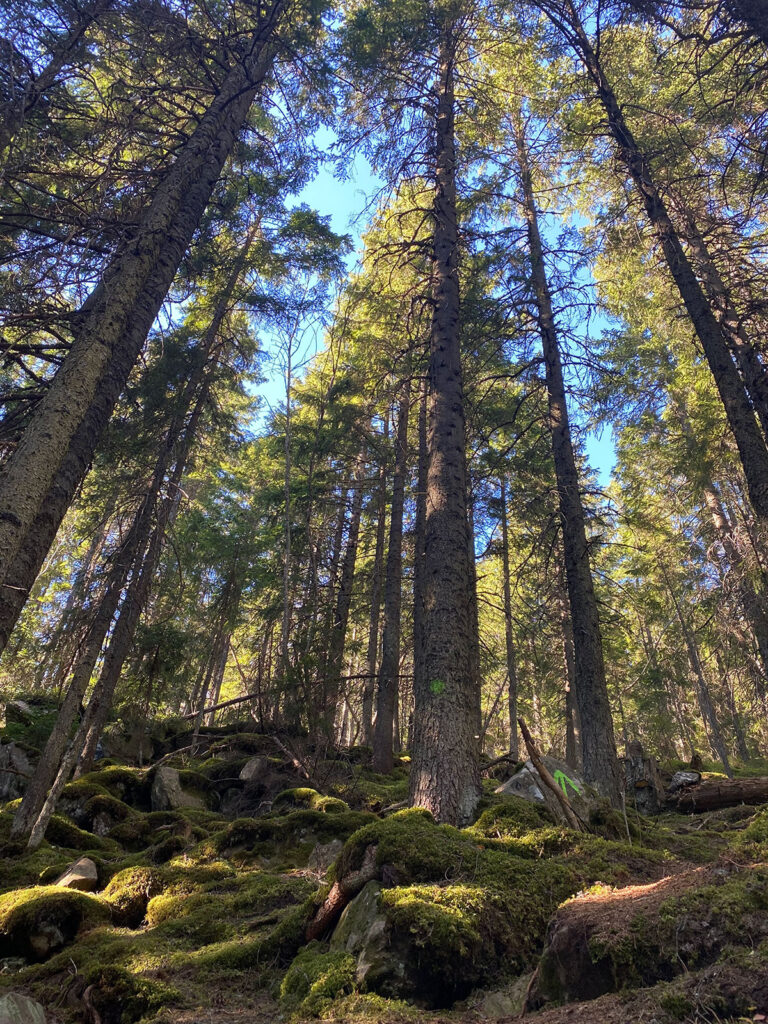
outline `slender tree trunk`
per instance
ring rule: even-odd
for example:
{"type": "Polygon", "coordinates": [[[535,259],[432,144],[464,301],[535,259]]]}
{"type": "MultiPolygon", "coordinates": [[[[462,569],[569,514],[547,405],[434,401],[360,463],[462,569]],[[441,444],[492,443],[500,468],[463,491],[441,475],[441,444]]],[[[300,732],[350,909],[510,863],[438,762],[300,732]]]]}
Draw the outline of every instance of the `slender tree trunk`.
{"type": "Polygon", "coordinates": [[[573,627],[576,699],[582,726],[582,757],[584,777],[616,806],[621,804],[622,786],[616,750],[612,716],[608,695],[596,595],[594,591],[584,513],[580,495],[578,473],[572,443],[557,331],[538,223],[532,178],[522,126],[518,122],[517,145],[531,263],[531,276],[545,366],[550,427],[557,482],[567,586],[573,627]]]}
{"type": "MultiPolygon", "coordinates": [[[[271,69],[276,48],[276,32],[288,0],[275,0],[251,38],[249,51],[233,65],[214,100],[154,194],[135,232],[120,248],[99,283],[80,310],[79,325],[72,347],[0,476],[0,584],[29,589],[76,490],[85,475],[103,431],[194,234],[256,94],[271,69]]],[[[4,644],[16,619],[7,607],[0,623],[0,644],[4,644]]]]}
{"type": "Polygon", "coordinates": [[[514,624],[512,612],[510,570],[510,559],[508,529],[508,516],[506,482],[504,474],[500,478],[500,490],[502,541],[502,563],[506,661],[508,688],[508,707],[510,734],[509,755],[517,761],[519,751],[517,714],[517,675],[516,654],[514,640],[514,624]]]}
{"type": "Polygon", "coordinates": [[[713,752],[721,761],[728,777],[733,777],[727,749],[713,704],[709,688],[701,661],[695,634],[688,623],[673,587],[665,573],[663,573],[664,578],[682,631],[691,669],[696,682],[697,697],[702,717],[709,734],[713,752]]]}
{"type": "Polygon", "coordinates": [[[325,719],[328,726],[329,737],[333,735],[333,724],[337,710],[347,628],[352,597],[362,509],[366,464],[364,455],[360,454],[353,487],[353,496],[345,552],[342,566],[331,635],[326,673],[327,679],[325,714],[325,719]]]}
{"type": "Polygon", "coordinates": [[[475,654],[477,650],[473,567],[470,561],[467,514],[466,443],[460,345],[460,302],[458,264],[458,221],[456,201],[456,159],[454,89],[456,50],[456,26],[450,21],[443,27],[439,47],[439,69],[436,87],[435,155],[435,196],[433,208],[433,315],[430,340],[427,505],[425,537],[424,625],[421,679],[413,691],[415,699],[409,803],[429,809],[440,823],[463,824],[470,820],[480,795],[479,763],[480,693],[475,654]]]}
{"type": "Polygon", "coordinates": [[[425,567],[426,498],[428,465],[427,434],[428,382],[425,376],[421,381],[418,418],[418,437],[417,482],[415,501],[413,572],[413,661],[414,687],[418,689],[423,686],[424,619],[425,567]]]}
{"type": "MultiPolygon", "coordinates": [[[[366,746],[373,746],[373,708],[376,684],[379,642],[379,631],[384,561],[384,548],[386,537],[386,459],[382,457],[379,472],[377,510],[376,541],[370,593],[370,613],[366,665],[366,677],[364,681],[362,701],[362,743],[366,746]]],[[[385,422],[385,439],[388,435],[388,418],[385,422]]]]}
{"type": "Polygon", "coordinates": [[[373,767],[376,772],[389,773],[393,768],[393,743],[400,667],[400,627],[402,584],[402,546],[404,491],[408,457],[407,431],[410,402],[410,383],[406,382],[403,387],[399,407],[395,443],[396,447],[384,594],[384,615],[381,664],[378,679],[373,750],[373,767]]]}
{"type": "Polygon", "coordinates": [[[639,193],[650,223],[654,229],[668,267],[700,342],[724,407],[741,459],[751,503],[759,520],[768,520],[768,449],[756,421],[754,413],[730,352],[727,339],[690,264],[655,180],[650,163],[640,148],[627,124],[617,98],[571,0],[566,0],[560,8],[547,7],[548,14],[577,50],[594,85],[606,114],[609,128],[616,144],[619,158],[625,166],[639,193]]]}

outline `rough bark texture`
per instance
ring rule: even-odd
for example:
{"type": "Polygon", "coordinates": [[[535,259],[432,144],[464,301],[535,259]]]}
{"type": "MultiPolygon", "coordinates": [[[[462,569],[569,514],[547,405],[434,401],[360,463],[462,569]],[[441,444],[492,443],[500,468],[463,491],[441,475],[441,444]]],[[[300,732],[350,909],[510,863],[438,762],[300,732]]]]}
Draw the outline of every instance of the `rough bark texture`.
{"type": "Polygon", "coordinates": [[[384,616],[381,665],[379,672],[376,699],[376,716],[373,749],[373,765],[375,771],[385,773],[392,772],[394,730],[400,669],[400,625],[402,590],[402,545],[404,492],[408,450],[407,433],[410,402],[410,386],[407,382],[403,388],[399,408],[395,445],[396,449],[384,594],[384,616]]]}
{"type": "Polygon", "coordinates": [[[475,657],[474,574],[469,555],[467,512],[466,447],[460,345],[460,309],[458,267],[458,226],[456,204],[456,155],[454,129],[454,88],[455,26],[450,22],[444,27],[440,42],[435,141],[435,184],[433,254],[434,308],[430,342],[427,500],[426,505],[423,657],[423,676],[414,690],[415,703],[410,784],[410,804],[427,807],[441,823],[463,824],[470,819],[479,798],[480,784],[478,765],[480,722],[479,684],[475,657]]]}
{"type": "MultiPolygon", "coordinates": [[[[0,484],[0,583],[24,588],[27,576],[20,584],[16,575],[17,559],[39,567],[76,489],[86,473],[97,444],[194,233],[256,93],[273,63],[275,30],[284,10],[286,0],[275,0],[253,34],[248,53],[231,68],[219,92],[172,167],[157,188],[134,235],[120,248],[99,284],[80,310],[80,326],[68,355],[38,407],[17,448],[4,467],[0,484]],[[43,509],[45,530],[39,530],[43,509]]],[[[0,639],[9,632],[7,623],[2,624],[0,639]]]]}
{"type": "Polygon", "coordinates": [[[768,778],[754,778],[750,779],[713,780],[703,782],[698,785],[687,788],[681,792],[675,806],[680,813],[691,813],[704,812],[741,804],[758,805],[768,802],[768,778]]]}
{"type": "Polygon", "coordinates": [[[566,576],[573,631],[576,700],[581,724],[583,776],[617,807],[621,801],[621,776],[617,758],[612,716],[608,695],[597,603],[592,577],[584,512],[581,500],[577,467],[572,443],[558,338],[539,227],[531,174],[523,132],[520,125],[516,136],[531,263],[531,275],[545,366],[550,427],[557,482],[566,576]]]}

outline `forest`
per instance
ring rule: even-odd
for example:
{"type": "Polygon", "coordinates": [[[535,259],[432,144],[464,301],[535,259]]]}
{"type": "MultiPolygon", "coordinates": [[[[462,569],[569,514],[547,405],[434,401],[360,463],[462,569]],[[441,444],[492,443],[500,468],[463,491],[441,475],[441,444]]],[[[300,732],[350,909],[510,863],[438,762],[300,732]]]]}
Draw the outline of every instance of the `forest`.
{"type": "Polygon", "coordinates": [[[227,1024],[307,1021],[562,1022],[739,1022],[768,1020],[768,89],[768,0],[51,0],[4,0],[0,31],[0,1024],[227,1024]]]}

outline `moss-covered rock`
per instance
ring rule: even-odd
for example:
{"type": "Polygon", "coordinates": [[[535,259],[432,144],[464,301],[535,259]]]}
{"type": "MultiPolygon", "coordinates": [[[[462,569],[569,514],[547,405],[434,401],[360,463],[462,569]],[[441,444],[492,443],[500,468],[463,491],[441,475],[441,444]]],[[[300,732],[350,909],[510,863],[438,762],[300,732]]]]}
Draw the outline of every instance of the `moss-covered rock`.
{"type": "Polygon", "coordinates": [[[109,921],[111,917],[109,907],[102,899],[83,892],[49,887],[35,887],[16,891],[0,896],[0,956],[18,956],[33,960],[43,960],[73,940],[78,933],[109,921]]]}
{"type": "Polygon", "coordinates": [[[726,947],[744,945],[752,948],[768,938],[768,868],[760,866],[747,867],[733,874],[728,866],[701,868],[675,875],[646,886],[632,886],[616,890],[605,887],[581,895],[562,906],[549,926],[545,948],[529,998],[529,1008],[536,1008],[550,1002],[591,999],[608,992],[669,979],[682,972],[712,963],[726,947]]]}
{"type": "Polygon", "coordinates": [[[52,845],[64,847],[68,849],[85,852],[92,851],[117,852],[118,847],[115,841],[105,837],[98,836],[79,828],[73,823],[67,819],[58,815],[53,815],[46,829],[45,838],[52,845]]]}
{"type": "Polygon", "coordinates": [[[88,1005],[97,1013],[100,1024],[130,1024],[152,1016],[163,1007],[178,1001],[181,995],[176,989],[157,980],[139,976],[118,965],[95,967],[87,973],[84,979],[88,993],[88,1005]]]}
{"type": "Polygon", "coordinates": [[[317,942],[313,942],[303,949],[293,961],[282,982],[280,990],[280,1001],[283,1009],[296,1015],[315,1017],[320,1016],[337,997],[352,992],[355,984],[355,973],[356,963],[353,957],[341,951],[329,951],[327,947],[317,942]]]}
{"type": "Polygon", "coordinates": [[[133,928],[138,926],[144,918],[149,901],[163,889],[162,875],[155,869],[149,867],[137,866],[121,870],[112,877],[101,895],[109,905],[116,923],[133,928]]]}
{"type": "Polygon", "coordinates": [[[275,798],[273,805],[275,811],[290,808],[303,808],[324,813],[332,813],[336,814],[350,811],[349,805],[344,801],[334,797],[324,796],[315,790],[307,787],[300,787],[281,791],[275,798]]]}

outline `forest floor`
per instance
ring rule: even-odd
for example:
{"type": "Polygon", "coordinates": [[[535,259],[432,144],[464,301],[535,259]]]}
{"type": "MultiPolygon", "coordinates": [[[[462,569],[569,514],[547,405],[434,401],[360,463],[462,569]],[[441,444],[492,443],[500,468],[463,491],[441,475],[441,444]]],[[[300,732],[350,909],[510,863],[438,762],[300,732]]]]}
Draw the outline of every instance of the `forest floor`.
{"type": "MultiPolygon", "coordinates": [[[[704,815],[628,816],[630,842],[622,816],[603,807],[593,814],[588,833],[570,831],[550,819],[546,811],[517,798],[494,795],[496,780],[489,781],[476,822],[464,830],[436,825],[425,811],[393,810],[407,795],[407,758],[399,762],[392,777],[370,772],[363,750],[307,762],[270,736],[211,729],[195,759],[182,750],[144,768],[104,760],[93,773],[68,786],[41,848],[31,854],[8,838],[14,801],[0,811],[0,992],[23,992],[45,1006],[50,1021],[98,1024],[260,1024],[307,1021],[455,1024],[518,1020],[525,1005],[530,1024],[590,1024],[764,1021],[768,1013],[768,807],[734,807],[704,815]],[[313,942],[306,943],[306,928],[335,884],[357,900],[313,942]],[[81,856],[93,861],[97,877],[87,893],[52,884],[81,856]]],[[[182,733],[165,744],[184,745],[182,733]]]]}

